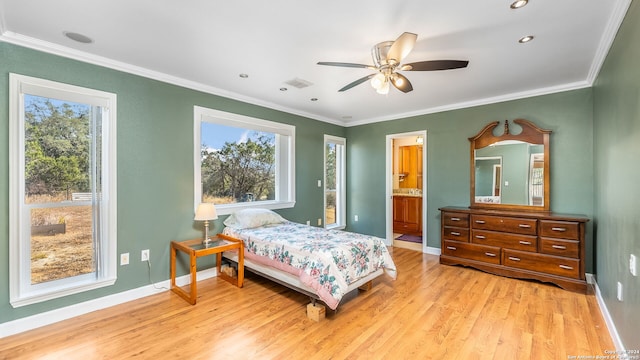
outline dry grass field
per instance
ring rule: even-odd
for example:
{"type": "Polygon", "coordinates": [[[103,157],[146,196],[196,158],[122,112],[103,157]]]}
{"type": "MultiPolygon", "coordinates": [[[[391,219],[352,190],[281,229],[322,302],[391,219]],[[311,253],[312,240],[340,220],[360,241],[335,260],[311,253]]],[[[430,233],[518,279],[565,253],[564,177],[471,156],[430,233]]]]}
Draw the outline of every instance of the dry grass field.
{"type": "Polygon", "coordinates": [[[87,273],[94,271],[94,251],[92,237],[91,206],[70,206],[68,207],[44,208],[32,210],[32,224],[37,223],[41,225],[42,219],[47,223],[59,223],[64,222],[66,226],[66,232],[62,234],[48,235],[31,235],[31,280],[33,284],[56,280],[87,273]]]}

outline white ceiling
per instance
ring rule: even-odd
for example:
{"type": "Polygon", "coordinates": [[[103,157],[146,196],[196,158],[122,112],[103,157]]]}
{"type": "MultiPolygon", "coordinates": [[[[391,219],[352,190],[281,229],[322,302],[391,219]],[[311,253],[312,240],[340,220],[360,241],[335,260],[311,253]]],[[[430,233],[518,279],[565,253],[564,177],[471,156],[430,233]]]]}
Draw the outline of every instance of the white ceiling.
{"type": "Polygon", "coordinates": [[[177,0],[56,0],[0,0],[0,40],[57,54],[332,123],[349,126],[586,87],[592,84],[631,0],[531,0],[527,6],[516,10],[510,9],[511,0],[396,0],[392,1],[352,0],[295,1],[291,0],[249,1],[177,0]],[[370,73],[367,69],[318,66],[318,61],[372,64],[370,49],[376,43],[395,39],[405,31],[417,33],[418,41],[403,63],[439,59],[470,60],[468,68],[433,72],[402,72],[413,84],[414,91],[405,94],[392,88],[388,95],[379,95],[367,82],[344,92],[336,91],[345,85],[370,73]],[[64,36],[63,32],[77,32],[94,39],[92,44],[77,43],[64,36]],[[293,79],[302,79],[314,85],[300,89],[285,83],[293,79]],[[536,38],[527,44],[519,44],[517,40],[527,34],[536,38]],[[249,74],[248,78],[239,78],[240,73],[249,74]]]}

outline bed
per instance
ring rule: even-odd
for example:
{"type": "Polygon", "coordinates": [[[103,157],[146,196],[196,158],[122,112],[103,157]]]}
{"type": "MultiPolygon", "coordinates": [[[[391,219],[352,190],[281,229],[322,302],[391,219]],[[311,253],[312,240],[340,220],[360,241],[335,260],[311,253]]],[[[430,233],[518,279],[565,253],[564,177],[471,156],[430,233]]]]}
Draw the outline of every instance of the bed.
{"type": "MultiPolygon", "coordinates": [[[[245,248],[244,264],[246,270],[259,274],[323,302],[335,311],[344,295],[386,273],[391,279],[396,279],[396,267],[382,238],[338,230],[329,230],[288,221],[273,211],[262,209],[245,209],[234,213],[225,220],[223,234],[243,240],[245,248]]],[[[222,256],[232,261],[237,261],[237,253],[225,252],[222,256]]]]}

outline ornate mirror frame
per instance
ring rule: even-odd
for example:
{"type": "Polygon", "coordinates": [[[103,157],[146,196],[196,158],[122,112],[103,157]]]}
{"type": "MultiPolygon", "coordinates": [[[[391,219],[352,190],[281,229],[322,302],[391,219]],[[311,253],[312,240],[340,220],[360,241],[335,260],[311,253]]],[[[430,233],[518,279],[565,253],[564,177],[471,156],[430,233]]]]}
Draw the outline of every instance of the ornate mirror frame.
{"type": "Polygon", "coordinates": [[[474,137],[468,138],[471,143],[470,150],[470,200],[471,208],[485,209],[550,212],[550,159],[549,140],[551,131],[541,129],[529,121],[524,119],[516,119],[512,121],[519,125],[523,130],[518,134],[511,134],[509,128],[509,121],[505,119],[504,126],[504,133],[499,136],[493,134],[494,129],[500,124],[500,120],[488,124],[474,137]],[[477,202],[476,199],[475,158],[476,150],[484,148],[491,145],[506,140],[511,140],[520,141],[532,144],[542,144],[544,148],[543,183],[543,205],[514,204],[477,202]]]}

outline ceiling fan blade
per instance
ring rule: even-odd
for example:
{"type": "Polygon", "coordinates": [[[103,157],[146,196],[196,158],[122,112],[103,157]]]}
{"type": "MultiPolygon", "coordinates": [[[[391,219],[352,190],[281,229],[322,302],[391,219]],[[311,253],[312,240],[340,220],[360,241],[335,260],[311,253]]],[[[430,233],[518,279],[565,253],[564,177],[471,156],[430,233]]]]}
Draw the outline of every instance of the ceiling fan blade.
{"type": "Polygon", "coordinates": [[[390,78],[392,84],[399,90],[405,93],[407,93],[413,90],[413,88],[410,82],[406,77],[401,74],[397,73],[393,73],[390,78]]]}
{"type": "Polygon", "coordinates": [[[350,83],[339,90],[337,91],[341,92],[345,91],[354,87],[369,80],[374,77],[377,73],[374,73],[359,79],[351,83],[350,83]]]}
{"type": "Polygon", "coordinates": [[[370,65],[361,64],[353,63],[333,62],[320,62],[316,63],[319,65],[334,66],[342,67],[359,68],[363,68],[376,69],[376,68],[370,65]]]}
{"type": "Polygon", "coordinates": [[[398,70],[407,71],[432,71],[454,69],[467,67],[469,61],[463,60],[432,60],[430,61],[424,61],[411,63],[402,65],[398,70]]]}
{"type": "Polygon", "coordinates": [[[387,54],[387,62],[394,59],[396,64],[401,63],[402,60],[410,53],[414,46],[417,38],[417,34],[405,32],[398,37],[389,50],[387,54]]]}

